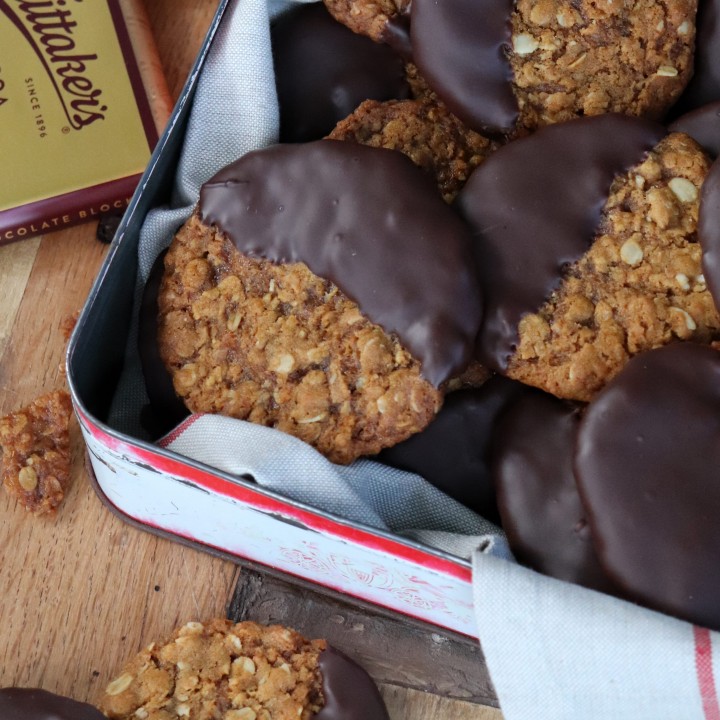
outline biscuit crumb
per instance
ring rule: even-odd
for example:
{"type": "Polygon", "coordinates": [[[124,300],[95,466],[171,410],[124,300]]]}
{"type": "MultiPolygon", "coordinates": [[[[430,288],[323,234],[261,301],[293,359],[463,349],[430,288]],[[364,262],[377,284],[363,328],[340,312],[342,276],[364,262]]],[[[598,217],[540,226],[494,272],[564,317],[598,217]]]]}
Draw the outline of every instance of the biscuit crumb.
{"type": "Polygon", "coordinates": [[[25,509],[36,515],[54,513],[63,499],[70,477],[70,456],[69,423],[72,412],[72,403],[67,391],[58,390],[38,398],[29,405],[0,419],[0,444],[2,448],[2,479],[5,489],[20,502],[25,509]]]}

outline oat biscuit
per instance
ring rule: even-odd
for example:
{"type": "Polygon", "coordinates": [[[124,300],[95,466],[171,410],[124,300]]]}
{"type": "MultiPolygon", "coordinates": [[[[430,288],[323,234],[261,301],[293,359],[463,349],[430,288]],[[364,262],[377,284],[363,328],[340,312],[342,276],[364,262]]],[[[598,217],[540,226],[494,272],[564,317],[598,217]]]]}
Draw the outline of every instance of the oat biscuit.
{"type": "Polygon", "coordinates": [[[0,445],[2,449],[2,478],[5,489],[19,501],[22,506],[37,515],[54,512],[63,499],[70,475],[70,458],[69,423],[72,412],[71,398],[66,391],[55,391],[37,399],[27,406],[0,419],[0,445]]]}
{"type": "Polygon", "coordinates": [[[413,0],[410,30],[413,60],[420,74],[454,114],[475,130],[508,134],[519,128],[530,129],[579,117],[614,112],[659,119],[677,99],[692,75],[697,0],[647,0],[629,5],[613,0],[606,2],[555,0],[518,0],[496,0],[480,3],[473,0],[455,0],[439,3],[432,0],[413,0]]]}
{"type": "Polygon", "coordinates": [[[280,626],[263,626],[248,621],[235,624],[217,618],[206,623],[191,622],[178,629],[168,641],[161,644],[152,643],[131,660],[109,684],[99,704],[100,709],[112,720],[173,720],[183,718],[195,720],[305,720],[325,717],[337,720],[353,720],[362,717],[372,720],[387,720],[387,714],[378,692],[368,675],[344,655],[329,648],[323,640],[307,640],[293,630],[280,626]],[[353,687],[349,690],[343,687],[346,683],[353,687]]]}
{"type": "Polygon", "coordinates": [[[244,156],[203,186],[198,211],[177,235],[165,260],[165,275],[159,295],[159,343],[161,357],[173,377],[174,388],[193,412],[215,412],[278,428],[311,444],[335,462],[345,463],[403,440],[426,425],[439,409],[446,384],[469,364],[481,314],[480,296],[471,256],[471,238],[467,227],[438,194],[432,182],[401,153],[331,140],[299,145],[277,145],[244,156]],[[307,178],[313,178],[313,193],[307,193],[307,178]]]}
{"type": "Polygon", "coordinates": [[[335,285],[314,275],[304,264],[282,265],[241,255],[227,238],[193,218],[176,237],[166,259],[166,276],[159,295],[159,340],[161,356],[172,374],[175,388],[191,411],[223,414],[278,428],[311,444],[336,463],[348,463],[358,456],[374,452],[425,426],[440,406],[441,394],[420,376],[419,363],[400,344],[362,316],[357,305],[341,293],[335,285]]]}
{"type": "Polygon", "coordinates": [[[629,117],[605,115],[547,127],[496,152],[478,169],[460,195],[477,232],[478,267],[485,282],[487,308],[478,347],[480,361],[513,378],[568,399],[589,400],[635,354],[679,339],[709,343],[719,337],[720,320],[706,285],[701,264],[701,248],[696,234],[700,189],[709,167],[709,160],[692,138],[678,133],[668,135],[657,125],[629,117]]]}
{"type": "Polygon", "coordinates": [[[628,599],[710,629],[720,630],[720,579],[715,571],[720,550],[720,532],[716,520],[720,507],[720,485],[717,480],[718,447],[717,439],[720,428],[720,353],[709,347],[687,342],[658,348],[632,359],[589,405],[580,424],[574,465],[576,478],[602,566],[628,599]]]}
{"type": "Polygon", "coordinates": [[[569,270],[561,285],[539,311],[525,316],[519,326],[520,342],[507,371],[509,376],[565,397],[588,401],[635,354],[679,339],[708,343],[720,334],[720,317],[705,282],[701,265],[702,253],[696,234],[700,188],[709,168],[709,160],[693,140],[683,134],[671,134],[652,151],[646,160],[613,182],[597,237],[587,254],[569,270]]]}
{"type": "Polygon", "coordinates": [[[514,91],[518,100],[521,126],[532,128],[577,117],[616,112],[659,119],[676,101],[692,75],[696,0],[642,0],[629,6],[617,0],[602,3],[562,0],[519,0],[512,15],[512,50],[510,54],[514,91]]]}
{"type": "Polygon", "coordinates": [[[492,476],[497,495],[499,511],[510,548],[518,561],[546,575],[606,592],[615,593],[614,587],[599,564],[587,518],[576,484],[573,468],[575,441],[582,410],[581,406],[561,400],[540,391],[528,389],[524,394],[517,396],[502,415],[492,435],[492,476]]]}
{"type": "Polygon", "coordinates": [[[441,104],[413,100],[380,102],[369,100],[360,105],[350,116],[339,122],[328,137],[337,140],[348,140],[375,147],[382,147],[402,152],[434,178],[445,201],[451,203],[472,172],[496,147],[493,141],[467,128],[441,104]]]}

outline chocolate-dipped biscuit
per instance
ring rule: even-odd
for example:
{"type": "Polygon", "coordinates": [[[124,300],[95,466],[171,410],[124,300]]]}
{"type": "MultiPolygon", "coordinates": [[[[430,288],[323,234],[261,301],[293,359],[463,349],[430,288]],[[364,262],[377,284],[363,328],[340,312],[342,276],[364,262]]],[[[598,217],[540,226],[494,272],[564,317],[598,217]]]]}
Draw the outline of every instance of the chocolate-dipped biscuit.
{"type": "Polygon", "coordinates": [[[76,701],[41,689],[12,687],[0,689],[0,719],[5,720],[103,720],[104,716],[98,709],[86,703],[76,701]]]}
{"type": "Polygon", "coordinates": [[[467,226],[441,199],[431,181],[400,152],[328,140],[301,145],[278,145],[246,155],[202,186],[199,208],[171,244],[159,298],[159,349],[179,395],[193,412],[217,412],[275,427],[311,443],[334,462],[347,462],[399,442],[426,425],[439,409],[447,381],[461,371],[470,360],[481,309],[467,226]],[[308,178],[312,178],[312,192],[307,191],[308,178]]]}
{"type": "Polygon", "coordinates": [[[720,548],[720,529],[716,520],[720,512],[720,484],[717,473],[720,430],[720,353],[711,348],[693,343],[679,343],[635,356],[587,409],[580,425],[575,464],[576,476],[600,560],[608,574],[635,602],[713,629],[720,629],[720,579],[716,571],[720,548]]]}
{"type": "Polygon", "coordinates": [[[402,60],[389,48],[354,33],[333,19],[321,2],[297,5],[279,17],[271,26],[271,39],[280,114],[280,142],[304,142],[319,139],[328,134],[338,122],[354,111],[366,98],[380,101],[408,98],[409,92],[402,60]]]}
{"type": "Polygon", "coordinates": [[[668,126],[669,132],[684,132],[693,138],[712,159],[716,158],[720,153],[720,100],[688,112],[679,117],[668,126]]]}
{"type": "Polygon", "coordinates": [[[512,71],[506,54],[511,42],[511,30],[509,20],[513,5],[512,0],[495,0],[481,3],[476,0],[445,0],[440,3],[430,0],[413,0],[410,33],[414,63],[429,85],[458,117],[478,132],[508,133],[514,129],[519,115],[518,103],[512,88],[512,71]]]}
{"type": "Polygon", "coordinates": [[[345,655],[327,645],[324,640],[307,640],[294,630],[279,625],[263,626],[250,621],[234,623],[216,618],[205,623],[191,622],[176,630],[169,640],[149,645],[128,662],[117,677],[109,683],[100,702],[103,712],[112,720],[133,720],[151,715],[173,720],[187,718],[206,717],[207,708],[227,709],[222,716],[228,720],[244,720],[248,718],[317,720],[388,720],[388,715],[379,691],[366,671],[345,655]]]}
{"type": "Polygon", "coordinates": [[[495,142],[467,128],[441,104],[430,101],[409,100],[381,102],[367,99],[352,114],[340,121],[327,137],[331,139],[355,142],[375,147],[382,147],[402,152],[432,177],[446,202],[452,202],[473,171],[498,146],[495,142]]]}
{"type": "Polygon", "coordinates": [[[665,129],[648,121],[609,114],[546,127],[531,136],[503,146],[478,167],[459,196],[459,206],[475,229],[477,261],[486,303],[485,317],[478,339],[478,358],[482,364],[564,398],[587,401],[636,353],[682,338],[712,342],[720,331],[720,319],[702,278],[701,251],[696,232],[700,188],[709,169],[709,159],[692,139],[678,132],[664,137],[665,129]]]}
{"type": "Polygon", "coordinates": [[[499,519],[495,498],[495,492],[488,466],[488,456],[494,424],[504,408],[522,394],[535,391],[520,383],[495,375],[479,388],[459,390],[448,394],[439,413],[425,430],[380,453],[376,458],[385,464],[420,475],[436,487],[484,517],[494,522],[499,519]]]}
{"type": "Polygon", "coordinates": [[[614,2],[601,4],[588,0],[573,2],[562,0],[537,1],[479,0],[413,0],[411,16],[411,40],[413,60],[428,84],[457,116],[476,131],[510,133],[517,127],[527,130],[580,117],[616,112],[659,119],[676,100],[691,77],[696,0],[642,0],[631,6],[614,2]]]}
{"type": "Polygon", "coordinates": [[[320,711],[314,716],[317,720],[389,720],[387,710],[377,687],[367,672],[345,654],[328,645],[319,655],[318,664],[322,680],[324,704],[320,711]]]}
{"type": "Polygon", "coordinates": [[[520,562],[546,575],[607,592],[614,588],[599,564],[592,542],[591,533],[575,482],[573,466],[576,433],[580,418],[581,407],[533,389],[519,397],[509,405],[499,420],[492,437],[492,477],[495,485],[502,526],[511,549],[520,562]]]}

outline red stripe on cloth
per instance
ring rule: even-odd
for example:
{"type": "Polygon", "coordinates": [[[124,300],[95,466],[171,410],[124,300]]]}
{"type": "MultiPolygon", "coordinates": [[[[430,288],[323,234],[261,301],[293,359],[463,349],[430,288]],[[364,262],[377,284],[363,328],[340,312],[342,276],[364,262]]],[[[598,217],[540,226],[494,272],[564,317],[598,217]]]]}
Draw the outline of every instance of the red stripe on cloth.
{"type": "Polygon", "coordinates": [[[714,677],[713,667],[712,646],[710,631],[704,628],[694,626],[695,654],[695,663],[704,716],[705,720],[720,720],[720,709],[714,677]]]}

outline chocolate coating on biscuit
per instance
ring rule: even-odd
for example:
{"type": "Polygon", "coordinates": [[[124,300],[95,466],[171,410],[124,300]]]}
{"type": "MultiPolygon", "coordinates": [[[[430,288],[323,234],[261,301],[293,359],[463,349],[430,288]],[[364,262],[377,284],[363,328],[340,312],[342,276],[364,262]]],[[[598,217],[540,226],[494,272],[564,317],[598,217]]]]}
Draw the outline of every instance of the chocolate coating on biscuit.
{"type": "Polygon", "coordinates": [[[476,258],[485,300],[485,318],[479,334],[477,357],[481,363],[500,372],[505,370],[518,342],[518,325],[523,315],[536,311],[560,284],[564,271],[588,250],[598,229],[602,212],[614,177],[641,161],[666,133],[664,128],[649,121],[618,115],[602,115],[542,128],[533,135],[508,144],[491,155],[474,172],[458,197],[460,210],[474,228],[476,258]]]}
{"type": "Polygon", "coordinates": [[[408,62],[413,62],[412,48],[410,36],[410,19],[409,15],[399,14],[389,18],[384,28],[381,36],[381,40],[394,50],[402,59],[408,62]]]}
{"type": "Polygon", "coordinates": [[[390,47],[376,43],[364,36],[355,33],[334,19],[321,2],[296,6],[282,15],[271,25],[271,38],[280,113],[280,141],[285,142],[303,142],[320,139],[331,131],[336,123],[354,111],[360,103],[367,99],[384,100],[409,98],[409,88],[405,78],[403,62],[390,47]]]}
{"type": "Polygon", "coordinates": [[[366,317],[390,334],[395,333],[405,347],[421,362],[421,375],[437,388],[469,362],[481,312],[481,299],[472,262],[469,229],[443,201],[432,182],[408,158],[398,152],[337,141],[325,140],[301,145],[278,145],[248,154],[221,171],[201,189],[199,212],[204,223],[215,225],[228,236],[242,253],[280,263],[304,262],[315,275],[331,281],[361,308],[366,317]]]}
{"type": "Polygon", "coordinates": [[[94,707],[86,703],[79,702],[44,690],[32,688],[1,688],[0,693],[0,719],[5,720],[104,720],[104,715],[94,707]]]}
{"type": "Polygon", "coordinates": [[[636,602],[713,629],[720,629],[720,576],[716,571],[720,550],[720,475],[720,353],[708,347],[691,343],[675,343],[632,358],[620,374],[608,384],[588,408],[580,425],[575,465],[576,477],[601,562],[612,579],[636,602]]]}
{"type": "Polygon", "coordinates": [[[502,524],[513,552],[519,561],[544,574],[595,589],[609,591],[612,585],[600,566],[592,542],[591,534],[575,481],[572,465],[575,439],[580,416],[580,407],[538,391],[532,391],[523,395],[510,405],[501,418],[493,437],[492,473],[496,488],[502,524]]]}
{"type": "Polygon", "coordinates": [[[702,250],[702,267],[706,283],[716,306],[720,308],[720,160],[715,160],[708,173],[701,188],[698,222],[698,237],[702,250]]]}
{"type": "Polygon", "coordinates": [[[511,29],[510,20],[513,4],[510,0],[412,0],[410,35],[414,62],[429,85],[456,115],[475,131],[505,134],[514,128],[519,114],[518,104],[512,89],[512,70],[506,54],[511,43],[511,29]]]}
{"type": "Polygon", "coordinates": [[[689,112],[676,119],[668,128],[670,132],[682,132],[692,137],[712,158],[716,158],[720,153],[720,100],[689,112]]]}
{"type": "Polygon", "coordinates": [[[322,678],[322,683],[325,706],[313,717],[317,720],[390,720],[387,710],[377,687],[367,672],[355,662],[339,651],[329,646],[319,656],[318,663],[322,678]]]}
{"type": "Polygon", "coordinates": [[[697,13],[695,50],[693,64],[693,76],[672,111],[674,116],[698,108],[715,101],[720,101],[720,0],[700,0],[697,13]]]}
{"type": "Polygon", "coordinates": [[[478,388],[459,390],[447,395],[441,410],[425,430],[396,445],[381,452],[375,459],[387,465],[418,474],[451,497],[493,522],[499,521],[495,498],[495,492],[488,465],[488,453],[491,445],[490,440],[496,419],[505,407],[521,394],[533,391],[521,383],[496,375],[478,388]]]}
{"type": "Polygon", "coordinates": [[[156,439],[167,433],[188,416],[190,412],[176,393],[173,386],[172,379],[161,358],[158,343],[158,294],[164,271],[164,258],[168,251],[163,251],[155,261],[152,267],[142,295],[138,319],[138,350],[147,394],[150,402],[141,411],[141,423],[152,439],[156,439]]]}

